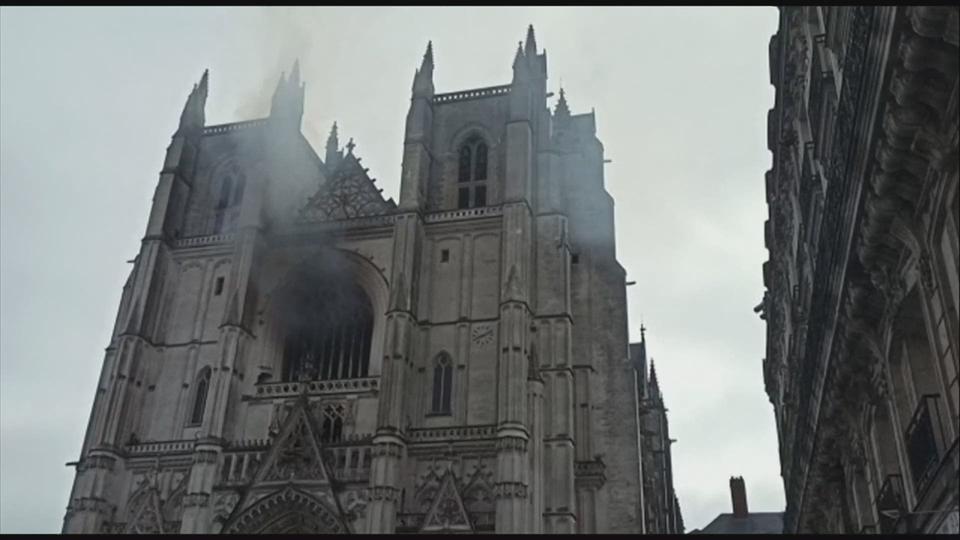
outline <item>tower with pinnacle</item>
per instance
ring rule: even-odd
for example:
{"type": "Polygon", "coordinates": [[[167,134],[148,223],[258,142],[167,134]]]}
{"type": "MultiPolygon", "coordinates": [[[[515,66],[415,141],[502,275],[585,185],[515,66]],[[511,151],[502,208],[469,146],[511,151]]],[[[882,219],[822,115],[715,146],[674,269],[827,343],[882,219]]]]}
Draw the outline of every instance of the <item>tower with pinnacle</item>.
{"type": "Polygon", "coordinates": [[[145,236],[123,291],[117,322],[107,351],[64,522],[63,532],[304,533],[478,532],[545,533],[640,532],[641,474],[636,421],[637,399],[628,347],[624,272],[615,255],[613,200],[604,187],[604,154],[593,113],[573,114],[564,89],[550,112],[546,52],[538,48],[532,25],[514,55],[508,84],[443,93],[435,91],[432,43],[415,71],[404,134],[398,201],[385,197],[365,167],[352,137],[344,147],[336,123],[320,155],[301,134],[305,87],[298,64],[278,81],[268,117],[208,127],[204,119],[208,74],[191,91],[163,163],[145,236]]]}

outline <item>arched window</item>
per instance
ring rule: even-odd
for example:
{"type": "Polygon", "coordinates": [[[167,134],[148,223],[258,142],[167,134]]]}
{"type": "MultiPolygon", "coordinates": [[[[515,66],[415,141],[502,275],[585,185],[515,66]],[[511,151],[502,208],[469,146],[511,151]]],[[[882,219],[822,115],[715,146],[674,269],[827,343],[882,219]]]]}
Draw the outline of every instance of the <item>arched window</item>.
{"type": "Polygon", "coordinates": [[[436,359],[433,371],[433,388],[432,413],[437,414],[451,414],[451,396],[453,367],[451,359],[446,353],[443,353],[436,359]]]}
{"type": "MultiPolygon", "coordinates": [[[[235,216],[238,207],[244,193],[245,185],[245,174],[233,168],[230,172],[222,176],[216,196],[216,204],[214,210],[214,220],[213,233],[216,234],[222,232],[224,226],[230,222],[230,218],[235,216]]],[[[218,189],[215,185],[213,189],[218,189]]]]}
{"type": "Polygon", "coordinates": [[[210,368],[206,367],[198,374],[195,386],[193,405],[191,410],[190,425],[198,425],[202,423],[205,409],[205,405],[209,387],[211,372],[210,368]]]}
{"type": "Polygon", "coordinates": [[[328,404],[322,409],[323,422],[322,420],[320,438],[323,443],[339,442],[343,439],[344,421],[345,410],[342,404],[328,404]]]}
{"type": "Polygon", "coordinates": [[[373,327],[373,310],[369,299],[359,287],[341,282],[324,281],[319,283],[309,282],[292,292],[293,299],[285,323],[287,330],[283,356],[284,360],[282,375],[284,381],[305,380],[333,380],[366,377],[368,373],[373,327]]]}
{"type": "Polygon", "coordinates": [[[464,142],[459,151],[458,174],[458,208],[469,208],[486,206],[486,187],[488,156],[488,148],[485,142],[478,135],[474,135],[464,142]]]}
{"type": "Polygon", "coordinates": [[[224,179],[221,186],[220,195],[217,206],[218,211],[224,209],[230,206],[231,202],[231,197],[233,186],[233,177],[228,175],[224,179]]]}
{"type": "Polygon", "coordinates": [[[459,165],[458,182],[470,182],[472,155],[471,148],[468,144],[461,147],[459,155],[459,165]]]}

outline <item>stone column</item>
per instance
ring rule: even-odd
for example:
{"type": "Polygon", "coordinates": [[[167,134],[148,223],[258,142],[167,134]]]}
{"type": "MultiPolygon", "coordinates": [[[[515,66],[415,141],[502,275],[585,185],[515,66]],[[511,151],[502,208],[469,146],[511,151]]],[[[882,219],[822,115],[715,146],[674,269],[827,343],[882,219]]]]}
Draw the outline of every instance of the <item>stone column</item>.
{"type": "Polygon", "coordinates": [[[407,388],[413,362],[416,321],[414,310],[414,280],[418,273],[417,254],[422,244],[422,222],[419,213],[411,213],[398,216],[394,234],[394,255],[391,274],[390,303],[387,314],[383,363],[376,435],[373,441],[374,446],[370,482],[370,501],[367,511],[368,533],[395,533],[400,490],[400,471],[406,448],[405,433],[407,417],[407,388]]]}
{"type": "Polygon", "coordinates": [[[62,530],[66,534],[88,533],[101,533],[104,522],[112,520],[117,505],[113,502],[114,478],[123,465],[123,461],[114,450],[103,448],[94,448],[77,464],[77,475],[62,530]]]}
{"type": "Polygon", "coordinates": [[[194,449],[193,462],[187,487],[187,494],[184,498],[180,532],[186,534],[211,533],[213,517],[211,505],[212,490],[217,478],[218,467],[222,450],[222,441],[218,439],[208,438],[199,439],[194,449]]]}
{"type": "Polygon", "coordinates": [[[530,486],[530,496],[528,500],[528,508],[529,516],[526,532],[537,534],[543,533],[544,524],[543,507],[545,489],[550,488],[544,480],[544,426],[543,411],[544,383],[535,373],[528,378],[527,387],[528,411],[528,423],[531,428],[529,454],[530,486]]]}

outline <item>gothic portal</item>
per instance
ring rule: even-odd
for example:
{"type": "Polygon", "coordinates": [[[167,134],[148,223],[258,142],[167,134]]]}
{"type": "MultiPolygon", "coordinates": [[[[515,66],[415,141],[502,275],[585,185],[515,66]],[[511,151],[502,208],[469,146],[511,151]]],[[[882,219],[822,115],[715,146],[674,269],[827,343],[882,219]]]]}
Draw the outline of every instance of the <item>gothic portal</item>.
{"type": "Polygon", "coordinates": [[[383,532],[638,532],[642,521],[635,375],[628,355],[625,274],[615,255],[613,200],[604,187],[604,156],[592,113],[572,115],[562,89],[552,113],[548,108],[546,53],[538,52],[532,28],[517,50],[510,84],[442,94],[433,91],[433,54],[429,45],[414,79],[404,141],[399,203],[384,198],[350,143],[341,149],[335,124],[321,157],[300,133],[304,93],[298,67],[279,81],[268,118],[206,127],[207,73],[191,91],[161,171],[145,237],[122,295],[115,330],[107,352],[64,524],[64,532],[302,533],[383,532]]]}

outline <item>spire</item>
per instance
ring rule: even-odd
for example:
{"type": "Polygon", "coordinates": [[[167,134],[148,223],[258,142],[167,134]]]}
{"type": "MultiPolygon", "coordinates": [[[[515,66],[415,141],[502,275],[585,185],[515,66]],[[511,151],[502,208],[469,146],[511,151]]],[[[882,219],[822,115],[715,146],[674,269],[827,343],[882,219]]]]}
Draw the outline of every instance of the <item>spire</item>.
{"type": "Polygon", "coordinates": [[[208,81],[209,77],[208,70],[205,70],[198,84],[194,84],[185,104],[181,115],[178,132],[203,127],[205,122],[204,110],[208,92],[208,81]]]}
{"type": "Polygon", "coordinates": [[[420,70],[421,72],[428,71],[432,74],[434,63],[432,47],[432,41],[428,41],[427,48],[423,58],[420,70]]]}
{"type": "MultiPolygon", "coordinates": [[[[559,93],[559,98],[555,108],[554,115],[558,117],[570,117],[570,112],[565,96],[565,91],[561,86],[559,93]]],[[[643,327],[641,327],[641,334],[643,331],[643,327]]]]}
{"type": "Polygon", "coordinates": [[[291,90],[299,88],[300,84],[300,72],[299,59],[296,59],[293,66],[290,77],[287,82],[287,83],[291,90]]]}
{"type": "Polygon", "coordinates": [[[202,99],[205,103],[208,93],[208,88],[209,70],[205,69],[201,78],[200,82],[198,86],[198,94],[202,99]]]}
{"type": "Polygon", "coordinates": [[[525,48],[524,53],[528,58],[532,59],[536,56],[537,48],[534,32],[533,24],[530,24],[527,31],[525,48]]]}
{"type": "Polygon", "coordinates": [[[341,156],[339,150],[338,128],[336,122],[334,122],[331,129],[326,143],[325,162],[329,170],[333,170],[336,166],[336,163],[341,156]]]}
{"type": "Polygon", "coordinates": [[[326,147],[328,151],[332,148],[332,149],[337,150],[339,145],[338,136],[338,128],[337,123],[338,122],[334,121],[327,140],[326,147]]]}
{"type": "Polygon", "coordinates": [[[655,359],[651,358],[650,363],[651,367],[650,368],[650,381],[651,385],[656,387],[659,391],[659,386],[656,373],[654,360],[655,359]]]}
{"type": "Polygon", "coordinates": [[[412,89],[415,96],[427,96],[432,97],[434,93],[434,87],[432,79],[434,66],[432,47],[432,42],[428,42],[427,48],[423,57],[420,68],[416,70],[412,89]]]}
{"type": "Polygon", "coordinates": [[[643,363],[645,364],[646,362],[647,351],[646,350],[645,332],[645,328],[641,323],[641,335],[640,352],[643,363]]]}
{"type": "Polygon", "coordinates": [[[304,86],[300,81],[300,69],[298,59],[294,64],[289,78],[282,72],[271,101],[270,117],[293,121],[299,130],[303,112],[304,92],[304,86]]]}
{"type": "Polygon", "coordinates": [[[523,42],[518,42],[518,48],[516,52],[513,64],[513,68],[515,72],[522,67],[525,59],[524,55],[523,46],[523,42]]]}

